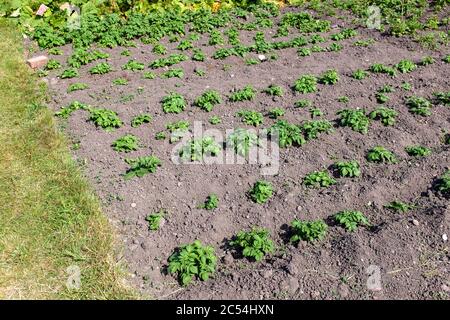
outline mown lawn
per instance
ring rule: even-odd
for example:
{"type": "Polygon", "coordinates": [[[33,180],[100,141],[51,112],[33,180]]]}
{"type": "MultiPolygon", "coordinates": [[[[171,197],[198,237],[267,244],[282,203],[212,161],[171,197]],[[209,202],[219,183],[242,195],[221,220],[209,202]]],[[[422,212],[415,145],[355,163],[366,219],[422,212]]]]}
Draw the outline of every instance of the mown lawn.
{"type": "Polygon", "coordinates": [[[135,297],[123,281],[122,267],[114,260],[114,231],[101,211],[98,201],[71,158],[66,140],[57,130],[50,110],[43,106],[45,91],[25,64],[21,36],[13,26],[0,19],[0,205],[0,299],[121,299],[135,297]],[[80,271],[80,283],[77,282],[77,267],[80,271]],[[68,280],[73,285],[71,290],[66,285],[68,280]]]}

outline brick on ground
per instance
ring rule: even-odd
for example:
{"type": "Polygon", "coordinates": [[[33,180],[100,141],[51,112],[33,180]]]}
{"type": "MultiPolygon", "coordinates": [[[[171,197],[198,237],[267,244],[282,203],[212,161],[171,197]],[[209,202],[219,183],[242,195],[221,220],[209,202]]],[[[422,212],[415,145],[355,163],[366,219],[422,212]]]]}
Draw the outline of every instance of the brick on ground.
{"type": "Polygon", "coordinates": [[[36,69],[44,67],[47,63],[48,61],[48,57],[46,56],[41,55],[41,56],[34,57],[27,60],[27,63],[31,68],[36,69]]]}

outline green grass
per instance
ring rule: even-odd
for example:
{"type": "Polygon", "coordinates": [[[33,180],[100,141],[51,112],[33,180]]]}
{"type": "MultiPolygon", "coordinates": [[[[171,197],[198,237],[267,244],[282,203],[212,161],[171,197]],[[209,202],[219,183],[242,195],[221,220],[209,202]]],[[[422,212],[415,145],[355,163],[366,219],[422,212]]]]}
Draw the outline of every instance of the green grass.
{"type": "Polygon", "coordinates": [[[44,91],[23,61],[22,36],[11,26],[0,18],[0,113],[0,142],[2,146],[0,150],[0,225],[0,299],[115,299],[135,297],[123,284],[121,267],[114,258],[114,232],[100,209],[99,203],[69,154],[68,142],[57,130],[51,111],[44,107],[40,107],[44,91]],[[70,290],[65,287],[68,276],[65,269],[74,265],[81,269],[81,285],[79,290],[70,290]]]}

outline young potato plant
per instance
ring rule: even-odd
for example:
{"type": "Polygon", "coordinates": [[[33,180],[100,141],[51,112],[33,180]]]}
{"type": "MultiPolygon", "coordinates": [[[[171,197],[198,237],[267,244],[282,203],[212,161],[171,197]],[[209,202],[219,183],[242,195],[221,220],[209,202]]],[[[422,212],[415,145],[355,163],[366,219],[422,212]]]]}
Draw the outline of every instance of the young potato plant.
{"type": "Polygon", "coordinates": [[[156,74],[155,73],[150,71],[147,71],[143,73],[143,77],[144,79],[148,79],[151,80],[156,78],[156,74]]]}
{"type": "Polygon", "coordinates": [[[268,114],[270,118],[275,119],[279,119],[277,118],[281,117],[285,115],[285,110],[282,108],[277,107],[270,110],[268,114]]]}
{"type": "Polygon", "coordinates": [[[89,86],[87,84],[83,83],[74,83],[68,86],[67,92],[70,93],[76,91],[85,90],[89,88],[89,86]]]}
{"type": "Polygon", "coordinates": [[[300,77],[300,78],[295,81],[294,86],[294,90],[303,94],[316,92],[317,90],[317,79],[315,76],[307,74],[300,77]]]}
{"type": "Polygon", "coordinates": [[[394,68],[377,63],[375,64],[374,64],[369,67],[369,71],[373,72],[374,73],[382,73],[387,74],[393,77],[397,76],[396,75],[396,71],[394,68]]]}
{"type": "Polygon", "coordinates": [[[256,89],[255,89],[250,85],[248,85],[242,89],[236,90],[235,89],[229,97],[229,100],[232,102],[246,101],[250,101],[254,99],[256,96],[256,89]]]}
{"type": "Polygon", "coordinates": [[[220,124],[222,121],[220,117],[218,116],[212,116],[211,118],[210,116],[209,122],[210,124],[215,125],[220,124]]]}
{"type": "Polygon", "coordinates": [[[258,126],[263,123],[263,117],[262,113],[252,110],[241,110],[236,113],[236,116],[241,117],[243,122],[248,125],[257,126],[258,126]]]}
{"type": "Polygon", "coordinates": [[[448,92],[437,92],[433,93],[433,95],[435,98],[437,104],[441,104],[446,106],[450,106],[450,91],[446,91],[448,92]]]}
{"type": "Polygon", "coordinates": [[[301,99],[297,101],[296,101],[294,105],[297,108],[303,108],[312,107],[312,102],[309,100],[305,99],[301,99]]]}
{"type": "Polygon", "coordinates": [[[113,149],[118,152],[126,152],[126,153],[140,149],[139,148],[139,140],[136,136],[129,134],[126,135],[121,137],[114,141],[112,145],[113,149]]]}
{"type": "Polygon", "coordinates": [[[185,51],[194,47],[193,43],[189,40],[181,40],[177,47],[177,49],[181,51],[185,51]]]}
{"type": "Polygon", "coordinates": [[[167,130],[171,133],[170,142],[171,143],[173,143],[179,141],[186,133],[189,129],[190,125],[189,121],[181,120],[176,122],[168,123],[166,126],[167,130]]]}
{"type": "Polygon", "coordinates": [[[47,52],[51,55],[63,55],[64,53],[61,49],[57,48],[52,48],[47,52]]]}
{"type": "Polygon", "coordinates": [[[394,154],[390,151],[381,146],[377,146],[368,151],[367,156],[367,160],[371,162],[380,163],[394,163],[398,162],[394,154]]]}
{"type": "Polygon", "coordinates": [[[270,238],[269,233],[266,229],[260,228],[254,228],[250,231],[241,231],[236,235],[235,239],[230,242],[232,246],[242,251],[243,256],[256,261],[262,260],[266,254],[272,253],[274,250],[274,244],[270,238]]]}
{"type": "Polygon", "coordinates": [[[262,204],[266,202],[272,197],[273,193],[273,188],[271,182],[261,180],[256,182],[251,190],[250,190],[249,194],[251,199],[255,202],[259,204],[262,204]]]}
{"type": "Polygon", "coordinates": [[[142,156],[144,157],[139,157],[135,159],[125,159],[125,162],[131,166],[124,176],[125,179],[130,179],[134,177],[142,177],[149,173],[156,173],[157,167],[161,166],[161,160],[154,156],[142,156]]]}
{"type": "Polygon", "coordinates": [[[199,62],[205,61],[206,57],[205,53],[204,53],[200,50],[202,49],[194,48],[192,52],[193,52],[192,59],[194,61],[201,61],[199,62]]]}
{"type": "Polygon", "coordinates": [[[323,133],[329,133],[333,132],[333,125],[327,120],[313,120],[309,121],[306,121],[302,123],[300,127],[299,127],[304,136],[307,141],[318,138],[319,135],[323,133]]]}
{"type": "Polygon", "coordinates": [[[297,125],[291,124],[284,120],[280,120],[268,129],[268,132],[271,138],[271,139],[278,138],[278,143],[281,148],[286,148],[294,145],[299,146],[303,145],[306,141],[302,135],[302,131],[297,125]]]}
{"type": "Polygon", "coordinates": [[[118,79],[114,79],[113,82],[114,85],[126,85],[128,84],[128,80],[124,78],[116,78],[118,79]]]}
{"type": "Polygon", "coordinates": [[[166,47],[165,47],[161,44],[155,44],[152,50],[152,52],[159,55],[163,55],[167,53],[167,51],[166,47]]]}
{"type": "Polygon", "coordinates": [[[411,146],[405,147],[405,149],[406,153],[410,156],[417,157],[423,157],[427,156],[431,154],[431,150],[429,148],[422,146],[418,145],[416,146],[411,146]]]}
{"type": "Polygon", "coordinates": [[[166,58],[161,58],[157,59],[150,63],[149,67],[153,69],[161,68],[162,67],[171,66],[187,60],[189,60],[187,56],[183,54],[172,54],[166,58]]]}
{"type": "Polygon", "coordinates": [[[49,59],[45,67],[45,70],[53,70],[60,69],[62,67],[61,63],[56,60],[52,59],[49,59]]]}
{"type": "Polygon", "coordinates": [[[422,66],[425,66],[433,64],[436,62],[434,58],[430,56],[425,56],[425,58],[424,56],[420,62],[421,67],[422,66]]]}
{"type": "Polygon", "coordinates": [[[397,69],[402,73],[408,73],[414,71],[417,67],[417,65],[415,63],[410,60],[404,59],[406,60],[401,60],[396,66],[397,69]]]}
{"type": "Polygon", "coordinates": [[[180,113],[184,110],[186,106],[186,102],[183,96],[177,93],[173,92],[171,92],[161,100],[162,106],[164,113],[176,113],[176,114],[180,113]]]}
{"type": "Polygon", "coordinates": [[[375,120],[380,120],[383,125],[388,126],[394,125],[398,114],[394,109],[392,109],[382,106],[381,106],[369,113],[369,118],[375,120]]]}
{"type": "Polygon", "coordinates": [[[339,76],[337,71],[335,70],[330,69],[321,74],[321,75],[319,78],[319,83],[331,85],[336,84],[339,80],[339,76]]]}
{"type": "Polygon", "coordinates": [[[383,207],[392,210],[396,212],[401,212],[403,213],[408,211],[414,208],[416,206],[399,201],[393,201],[383,207]]]}
{"type": "Polygon", "coordinates": [[[90,106],[87,105],[79,102],[78,101],[74,101],[69,105],[64,107],[59,111],[55,113],[55,116],[62,117],[60,118],[67,119],[74,111],[81,110],[86,110],[90,111],[91,110],[90,106]]]}
{"type": "Polygon", "coordinates": [[[310,108],[309,111],[312,119],[313,118],[320,117],[324,114],[323,113],[319,108],[310,108]]]}
{"type": "Polygon", "coordinates": [[[327,232],[328,228],[327,224],[323,220],[303,221],[296,219],[291,222],[291,229],[292,235],[290,238],[290,243],[297,243],[301,240],[309,242],[313,242],[318,240],[322,240],[325,236],[327,232]]]}
{"type": "Polygon", "coordinates": [[[353,78],[357,80],[361,80],[367,77],[368,73],[365,71],[361,69],[357,69],[352,75],[352,79],[353,78]]]}
{"type": "Polygon", "coordinates": [[[168,259],[169,264],[168,269],[169,273],[174,274],[178,274],[178,279],[183,286],[187,286],[196,277],[203,281],[208,280],[211,275],[214,274],[216,268],[217,258],[215,255],[214,248],[210,246],[204,246],[198,239],[191,244],[184,245],[177,249],[168,259]]]}
{"type": "Polygon", "coordinates": [[[73,68],[70,68],[63,71],[60,76],[61,79],[67,79],[74,78],[79,76],[78,70],[73,68]]]}
{"type": "Polygon", "coordinates": [[[283,96],[283,88],[279,86],[273,85],[273,84],[262,91],[271,96],[283,96]]]}
{"type": "Polygon", "coordinates": [[[102,75],[108,73],[112,71],[112,66],[106,62],[103,62],[98,64],[89,70],[90,73],[93,74],[97,74],[102,75]]]}
{"type": "Polygon", "coordinates": [[[194,105],[200,108],[205,111],[209,112],[213,110],[214,106],[219,104],[223,102],[220,96],[219,92],[218,92],[214,90],[207,90],[199,97],[195,100],[194,105]]]}
{"type": "Polygon", "coordinates": [[[216,30],[212,30],[210,34],[209,41],[208,43],[210,46],[223,45],[225,41],[223,37],[220,32],[216,30]]]}
{"type": "Polygon", "coordinates": [[[338,213],[334,215],[334,218],[337,223],[341,225],[348,231],[352,232],[356,230],[358,226],[368,226],[370,225],[368,220],[361,211],[349,211],[345,210],[338,213]]]}
{"type": "Polygon", "coordinates": [[[161,74],[161,78],[174,78],[174,77],[178,78],[182,78],[184,75],[183,69],[179,68],[173,68],[175,69],[170,69],[167,71],[161,74]]]}
{"type": "Polygon", "coordinates": [[[205,209],[208,210],[213,210],[217,208],[219,203],[219,199],[217,195],[213,193],[209,195],[204,203],[199,206],[199,208],[205,209]]]}
{"type": "Polygon", "coordinates": [[[328,172],[324,170],[322,171],[315,171],[308,174],[307,174],[303,180],[304,185],[310,187],[328,187],[332,185],[336,184],[336,180],[332,178],[328,172]]]}
{"type": "Polygon", "coordinates": [[[412,96],[407,99],[406,104],[408,107],[410,112],[421,116],[428,116],[432,115],[430,110],[432,106],[431,102],[423,97],[412,96]]]}
{"type": "Polygon", "coordinates": [[[211,137],[205,137],[201,139],[190,140],[184,147],[180,149],[179,154],[181,158],[186,161],[200,161],[206,156],[217,156],[220,152],[221,148],[219,144],[211,137]]]}
{"type": "Polygon", "coordinates": [[[340,125],[349,127],[353,130],[365,134],[368,132],[368,128],[370,123],[370,119],[366,115],[364,110],[356,109],[345,109],[336,113],[340,116],[339,123],[340,125]]]}
{"type": "Polygon", "coordinates": [[[153,117],[151,115],[147,114],[141,114],[134,117],[131,122],[131,126],[134,127],[138,127],[143,124],[146,123],[150,123],[153,119],[153,117]]]}
{"type": "Polygon", "coordinates": [[[122,70],[138,71],[143,70],[144,70],[146,64],[138,62],[134,60],[129,60],[126,64],[122,66],[122,70]]]}
{"type": "Polygon", "coordinates": [[[258,136],[252,131],[240,128],[236,128],[228,137],[227,140],[227,147],[229,146],[231,148],[238,154],[244,157],[248,155],[251,148],[258,145],[258,136]]]}
{"type": "Polygon", "coordinates": [[[443,193],[450,193],[450,170],[447,170],[443,175],[442,177],[438,179],[435,186],[437,190],[443,193]]]}
{"type": "Polygon", "coordinates": [[[160,211],[148,215],[145,219],[149,224],[149,230],[151,231],[155,231],[159,230],[160,226],[160,224],[162,220],[166,214],[166,211],[164,210],[160,210],[160,211]]]}
{"type": "Polygon", "coordinates": [[[112,111],[112,110],[100,108],[98,109],[93,108],[89,110],[90,114],[90,116],[89,120],[94,122],[95,125],[104,129],[107,131],[110,131],[116,128],[119,128],[123,124],[116,112],[112,111]]]}
{"type": "Polygon", "coordinates": [[[345,161],[335,162],[334,166],[338,173],[340,177],[359,177],[361,173],[359,164],[357,161],[353,160],[354,161],[345,161]]]}

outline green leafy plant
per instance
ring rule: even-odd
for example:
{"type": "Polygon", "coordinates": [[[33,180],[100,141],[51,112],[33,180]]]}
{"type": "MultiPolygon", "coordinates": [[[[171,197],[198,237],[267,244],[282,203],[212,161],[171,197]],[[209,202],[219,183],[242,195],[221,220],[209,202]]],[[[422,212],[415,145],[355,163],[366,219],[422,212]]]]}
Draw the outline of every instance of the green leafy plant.
{"type": "Polygon", "coordinates": [[[354,160],[350,161],[344,161],[336,162],[334,165],[340,177],[359,177],[361,173],[360,168],[360,166],[358,162],[354,160]]]}
{"type": "Polygon", "coordinates": [[[409,147],[405,147],[405,150],[408,155],[415,157],[423,157],[427,156],[431,154],[431,150],[429,148],[422,146],[407,146],[409,147]]]}
{"type": "Polygon", "coordinates": [[[217,208],[219,203],[219,199],[216,194],[213,193],[208,196],[205,202],[198,207],[200,208],[208,210],[213,210],[217,208]]]}
{"type": "Polygon", "coordinates": [[[152,50],[152,52],[159,55],[163,55],[167,53],[167,51],[166,47],[161,44],[157,43],[159,44],[155,44],[152,50]]]}
{"type": "Polygon", "coordinates": [[[49,59],[45,67],[46,70],[55,70],[61,68],[61,63],[58,61],[53,59],[49,59]]]}
{"type": "Polygon", "coordinates": [[[310,107],[312,106],[312,102],[309,100],[305,99],[301,99],[297,101],[296,101],[294,106],[297,108],[305,108],[310,107]]]}
{"type": "Polygon", "coordinates": [[[384,73],[394,77],[395,75],[396,77],[396,71],[394,68],[377,63],[375,64],[374,64],[369,67],[369,71],[373,72],[374,73],[384,73]]]}
{"type": "Polygon", "coordinates": [[[377,92],[375,95],[377,102],[381,104],[386,103],[388,100],[389,102],[389,98],[385,93],[379,92],[377,92]]]}
{"type": "Polygon", "coordinates": [[[168,259],[169,263],[168,270],[171,274],[177,273],[180,282],[184,287],[191,283],[194,277],[198,277],[201,281],[206,281],[215,271],[217,261],[217,257],[215,255],[214,248],[210,246],[204,246],[198,239],[191,244],[183,245],[172,254],[168,259]]]}
{"type": "Polygon", "coordinates": [[[229,146],[231,148],[238,154],[244,157],[248,155],[249,152],[252,147],[258,145],[258,137],[253,131],[240,128],[236,128],[227,138],[227,147],[229,146]]]}
{"type": "Polygon", "coordinates": [[[262,113],[252,110],[239,110],[236,115],[242,118],[242,120],[245,124],[255,126],[255,127],[260,125],[263,121],[263,117],[262,113]]]}
{"type": "Polygon", "coordinates": [[[131,122],[131,126],[133,127],[137,127],[145,123],[150,123],[152,120],[153,119],[151,115],[147,114],[141,114],[134,117],[131,122]]]}
{"type": "Polygon", "coordinates": [[[195,74],[200,77],[204,77],[206,75],[206,71],[203,70],[198,68],[195,68],[194,71],[195,74]]]}
{"type": "Polygon", "coordinates": [[[219,144],[211,137],[203,137],[205,138],[191,140],[183,147],[179,150],[179,154],[181,159],[191,161],[200,161],[206,156],[217,156],[220,152],[221,149],[219,144]]]}
{"type": "Polygon", "coordinates": [[[150,79],[148,80],[154,79],[156,78],[156,74],[154,72],[148,71],[143,73],[143,78],[146,79],[150,79]]]}
{"type": "Polygon", "coordinates": [[[356,109],[345,109],[336,113],[340,116],[339,123],[340,125],[349,127],[353,130],[364,134],[368,132],[368,128],[370,123],[370,119],[366,115],[364,110],[356,109]]]}
{"type": "Polygon", "coordinates": [[[178,78],[182,78],[184,75],[183,69],[179,68],[173,68],[175,69],[170,69],[167,71],[161,74],[161,78],[172,78],[176,77],[178,78]]]}
{"type": "Polygon", "coordinates": [[[367,156],[367,160],[371,162],[382,163],[396,163],[397,161],[395,155],[390,151],[381,146],[377,146],[368,151],[367,156]]]}
{"type": "Polygon", "coordinates": [[[68,93],[75,91],[84,90],[89,88],[89,86],[87,84],[83,83],[74,83],[70,85],[69,86],[67,90],[68,93]]]}
{"type": "Polygon", "coordinates": [[[317,187],[328,187],[332,185],[336,184],[336,180],[332,178],[328,172],[324,170],[322,171],[315,171],[308,174],[307,174],[303,180],[303,182],[306,186],[317,187]]]}
{"type": "Polygon", "coordinates": [[[166,124],[166,128],[170,131],[171,135],[170,141],[171,143],[179,141],[185,134],[188,130],[190,126],[189,122],[187,121],[182,120],[166,124]]]}
{"type": "Polygon", "coordinates": [[[122,70],[138,71],[143,70],[144,70],[146,64],[138,62],[134,60],[129,60],[126,64],[122,66],[122,70]]]}
{"type": "Polygon", "coordinates": [[[357,80],[361,80],[367,77],[368,73],[365,71],[361,69],[357,69],[352,75],[353,78],[357,80]]]}
{"type": "Polygon", "coordinates": [[[88,110],[88,112],[91,108],[88,105],[81,103],[77,101],[73,101],[70,105],[64,107],[59,111],[55,113],[55,115],[64,119],[67,119],[74,111],[81,110],[88,110]]]}
{"type": "Polygon", "coordinates": [[[122,152],[129,152],[134,151],[139,149],[139,140],[136,136],[129,134],[126,135],[119,138],[113,142],[112,146],[115,151],[122,152]]]}
{"type": "Polygon", "coordinates": [[[97,65],[89,70],[90,73],[93,74],[100,74],[100,75],[108,73],[112,71],[112,69],[111,65],[105,62],[104,62],[97,64],[97,65]]]}
{"type": "Polygon", "coordinates": [[[317,79],[315,76],[311,75],[304,75],[295,81],[294,86],[294,90],[303,94],[316,92],[317,90],[317,79]]]}
{"type": "Polygon", "coordinates": [[[192,49],[194,46],[190,40],[181,40],[177,47],[178,50],[184,51],[190,49],[192,49]]]}
{"type": "Polygon", "coordinates": [[[403,82],[401,86],[402,89],[406,91],[410,91],[412,89],[412,85],[408,82],[403,82]]]}
{"type": "Polygon", "coordinates": [[[369,113],[369,118],[375,120],[380,120],[383,125],[388,126],[394,125],[398,114],[395,110],[382,106],[381,106],[369,113]]]}
{"type": "Polygon", "coordinates": [[[319,117],[323,115],[323,112],[318,108],[310,108],[309,110],[311,117],[312,118],[319,117]]]}
{"type": "Polygon", "coordinates": [[[59,48],[52,48],[50,49],[49,49],[48,53],[51,55],[62,55],[65,53],[59,48]]]}
{"type": "Polygon", "coordinates": [[[223,102],[220,96],[219,92],[218,92],[214,90],[207,90],[199,97],[195,100],[194,105],[208,112],[212,111],[214,106],[223,102]]]}
{"type": "Polygon", "coordinates": [[[249,194],[251,199],[255,202],[259,204],[262,204],[268,201],[269,198],[272,197],[273,193],[273,188],[271,183],[267,181],[260,180],[255,183],[253,187],[250,191],[249,194]]]}
{"type": "Polygon", "coordinates": [[[135,177],[142,177],[149,173],[156,173],[157,167],[161,166],[161,160],[154,156],[142,156],[144,157],[139,157],[135,159],[125,159],[125,162],[131,166],[124,176],[126,180],[135,177]]]}
{"type": "Polygon", "coordinates": [[[164,113],[180,113],[184,110],[186,106],[186,102],[183,96],[177,93],[173,92],[171,92],[161,100],[162,106],[164,113]]]}
{"type": "Polygon", "coordinates": [[[327,120],[313,120],[309,121],[306,121],[301,124],[300,129],[304,136],[306,140],[309,140],[318,138],[319,134],[324,133],[329,133],[333,131],[333,125],[327,120]]]}
{"type": "Polygon", "coordinates": [[[124,50],[119,54],[122,56],[131,56],[131,54],[130,50],[126,50],[128,49],[124,50]]]}
{"type": "Polygon", "coordinates": [[[64,70],[61,74],[60,77],[62,79],[74,78],[79,76],[77,69],[72,68],[64,70]]]}
{"type": "Polygon", "coordinates": [[[210,124],[215,125],[220,124],[221,122],[221,118],[218,116],[212,116],[211,118],[210,116],[209,122],[210,124]]]}
{"type": "Polygon", "coordinates": [[[216,30],[212,30],[210,34],[210,36],[208,44],[211,46],[219,45],[223,45],[224,43],[225,42],[223,37],[220,32],[216,30]]]}
{"type": "Polygon", "coordinates": [[[446,63],[450,63],[450,54],[448,55],[447,55],[441,60],[444,61],[446,63]]]}
{"type": "Polygon", "coordinates": [[[166,133],[162,131],[155,134],[155,139],[158,140],[162,140],[166,139],[166,133]]]}
{"type": "Polygon", "coordinates": [[[168,66],[171,66],[187,60],[188,58],[186,55],[182,54],[172,54],[166,58],[160,58],[155,60],[151,63],[149,64],[150,68],[155,69],[168,66]]]}
{"type": "Polygon", "coordinates": [[[410,112],[421,116],[427,116],[431,115],[431,111],[430,110],[432,105],[430,101],[422,97],[412,96],[406,100],[406,104],[408,107],[410,112]]]}
{"type": "Polygon", "coordinates": [[[436,103],[441,104],[446,106],[450,106],[450,91],[446,91],[448,92],[437,92],[433,93],[434,97],[435,97],[436,103]]]}
{"type": "Polygon", "coordinates": [[[124,78],[116,78],[118,79],[114,79],[113,82],[114,85],[126,85],[128,84],[128,80],[124,78]]]}
{"type": "Polygon", "coordinates": [[[338,102],[344,103],[348,103],[350,101],[349,97],[345,96],[342,96],[338,98],[338,102]]]}
{"type": "Polygon", "coordinates": [[[112,110],[100,108],[98,109],[92,108],[94,109],[90,109],[90,116],[89,120],[94,122],[95,125],[100,127],[108,131],[110,131],[121,126],[123,124],[116,112],[112,111],[112,110]]]}
{"type": "Polygon", "coordinates": [[[276,119],[285,115],[285,110],[282,108],[274,108],[270,110],[269,113],[268,112],[270,118],[275,119],[276,119]]]}
{"type": "Polygon", "coordinates": [[[414,205],[412,205],[399,201],[393,201],[383,207],[392,210],[396,212],[406,212],[414,208],[414,205]]]}
{"type": "Polygon", "coordinates": [[[299,55],[300,56],[310,56],[311,54],[311,49],[307,48],[299,48],[297,51],[297,52],[299,55]]]}
{"type": "Polygon", "coordinates": [[[443,175],[442,177],[437,180],[435,186],[436,190],[437,190],[443,193],[449,193],[450,191],[450,170],[447,170],[443,175]]]}
{"type": "Polygon", "coordinates": [[[397,69],[402,73],[407,73],[411,72],[417,68],[417,65],[413,62],[410,60],[408,60],[404,59],[406,60],[401,60],[396,66],[397,69]]]}
{"type": "Polygon", "coordinates": [[[274,85],[271,85],[263,91],[269,95],[274,96],[281,96],[283,95],[283,91],[282,87],[274,85]]]}
{"type": "Polygon", "coordinates": [[[433,57],[429,56],[424,56],[426,57],[423,57],[420,63],[421,66],[425,66],[430,65],[435,63],[435,59],[433,57]]]}
{"type": "Polygon", "coordinates": [[[251,85],[247,85],[242,89],[236,90],[235,89],[229,97],[230,102],[248,101],[253,100],[256,96],[256,89],[254,89],[251,85]]]}
{"type": "Polygon", "coordinates": [[[230,242],[231,245],[241,250],[244,257],[251,258],[257,261],[262,260],[265,255],[274,252],[274,245],[272,241],[269,236],[269,232],[265,229],[261,228],[254,228],[250,231],[240,231],[236,236],[234,240],[230,242]]]}
{"type": "Polygon", "coordinates": [[[268,132],[272,139],[277,136],[279,146],[282,148],[291,147],[289,146],[295,145],[300,146],[306,142],[302,135],[301,129],[297,125],[291,124],[284,120],[279,121],[269,128],[268,132]]]}
{"type": "Polygon", "coordinates": [[[296,219],[291,222],[291,231],[292,235],[290,238],[290,243],[297,243],[301,240],[311,242],[318,240],[322,240],[325,236],[327,232],[328,228],[327,224],[323,220],[303,221],[296,219]]]}
{"type": "Polygon", "coordinates": [[[337,223],[341,225],[348,231],[352,232],[356,230],[358,226],[369,226],[369,222],[362,212],[358,211],[349,211],[345,210],[338,213],[334,215],[334,218],[337,223]]]}
{"type": "Polygon", "coordinates": [[[206,58],[206,56],[200,49],[196,48],[193,50],[192,60],[197,61],[204,61],[206,58]]]}
{"type": "Polygon", "coordinates": [[[159,230],[160,226],[160,224],[166,213],[165,210],[160,210],[160,211],[148,215],[145,219],[149,224],[149,230],[154,231],[155,231],[159,230]]]}
{"type": "Polygon", "coordinates": [[[339,76],[337,71],[335,70],[330,69],[321,74],[321,75],[319,78],[319,83],[331,85],[336,84],[339,80],[339,76]]]}

